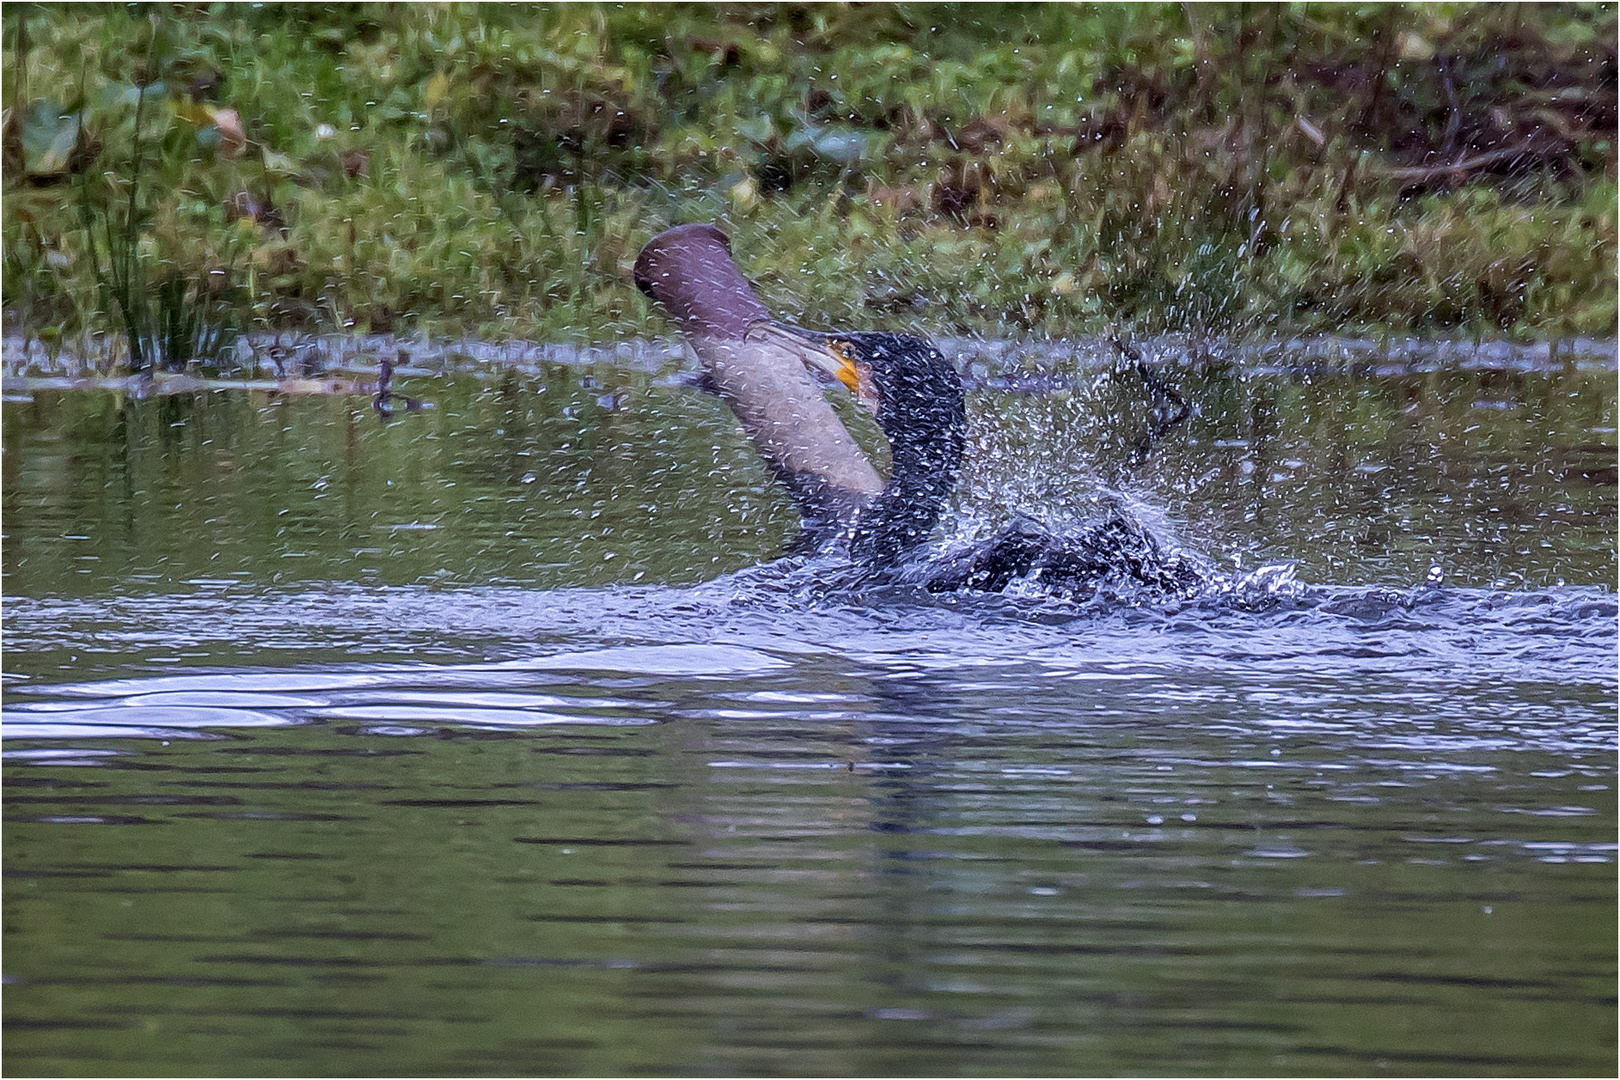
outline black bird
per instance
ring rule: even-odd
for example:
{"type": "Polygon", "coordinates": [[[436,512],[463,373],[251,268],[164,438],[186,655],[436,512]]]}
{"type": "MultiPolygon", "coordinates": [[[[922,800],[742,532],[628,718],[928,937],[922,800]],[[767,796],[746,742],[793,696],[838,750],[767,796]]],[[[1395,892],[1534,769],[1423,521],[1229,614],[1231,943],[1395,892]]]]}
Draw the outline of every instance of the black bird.
{"type": "Polygon", "coordinates": [[[1062,535],[1031,519],[1020,517],[986,540],[909,563],[904,557],[929,539],[956,486],[966,442],[965,392],[956,368],[929,342],[914,335],[876,332],[819,333],[773,323],[752,333],[798,340],[803,361],[838,380],[873,413],[890,446],[893,473],[881,494],[857,511],[849,544],[850,556],[872,568],[896,570],[896,576],[938,592],[962,590],[1002,592],[1015,580],[1027,578],[1041,590],[1083,600],[1109,581],[1171,594],[1195,592],[1206,576],[1189,556],[1165,549],[1141,523],[1116,506],[1101,520],[1062,535]]]}
{"type": "MultiPolygon", "coordinates": [[[[709,226],[683,226],[654,238],[637,261],[637,284],[681,321],[710,374],[712,357],[719,356],[727,371],[766,369],[786,355],[844,385],[874,416],[890,447],[892,474],[880,490],[846,488],[835,529],[811,528],[824,504],[809,502],[789,483],[805,514],[809,544],[796,545],[799,550],[823,546],[833,534],[846,537],[851,558],[875,575],[918,584],[937,592],[965,589],[1000,592],[1017,579],[1027,578],[1046,591],[1084,600],[1111,582],[1174,594],[1196,591],[1204,576],[1192,559],[1162,546],[1138,521],[1118,509],[1075,533],[1059,534],[1032,520],[1019,518],[989,539],[962,549],[921,555],[957,484],[966,443],[965,392],[955,366],[924,338],[903,333],[810,331],[772,320],[734,267],[725,235],[709,226]]],[[[789,430],[800,445],[819,442],[840,446],[847,433],[832,415],[808,425],[803,418],[817,405],[787,378],[754,395],[746,411],[720,388],[777,474],[786,477],[765,429],[789,430]]]]}
{"type": "Polygon", "coordinates": [[[773,323],[752,330],[750,338],[774,337],[808,365],[844,384],[874,415],[890,446],[891,476],[884,488],[855,512],[849,538],[851,557],[872,565],[887,565],[929,538],[956,487],[966,443],[967,421],[963,385],[955,367],[931,343],[915,335],[879,332],[820,333],[773,323]]]}

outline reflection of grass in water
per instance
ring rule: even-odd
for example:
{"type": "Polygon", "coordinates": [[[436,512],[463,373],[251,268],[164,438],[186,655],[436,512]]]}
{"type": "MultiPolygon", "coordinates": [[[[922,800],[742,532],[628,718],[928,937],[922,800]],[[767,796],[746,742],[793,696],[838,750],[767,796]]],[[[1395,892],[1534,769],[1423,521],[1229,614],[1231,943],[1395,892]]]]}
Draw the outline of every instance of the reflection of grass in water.
{"type": "MultiPolygon", "coordinates": [[[[795,533],[797,516],[722,402],[631,369],[546,364],[534,372],[404,379],[403,392],[431,397],[437,408],[382,423],[365,399],[239,391],[136,400],[125,393],[36,391],[34,403],[4,405],[8,458],[20,469],[1,489],[17,549],[9,585],[21,595],[65,594],[147,570],[174,582],[239,573],[383,583],[520,581],[542,587],[698,581],[775,556],[795,533]],[[392,530],[411,522],[440,524],[437,530],[392,530]]],[[[1133,379],[1079,370],[1070,392],[974,391],[971,446],[950,527],[991,532],[1022,511],[1063,529],[1101,515],[1107,488],[1162,509],[1169,522],[1151,527],[1227,565],[1297,560],[1303,581],[1410,586],[1439,558],[1452,585],[1475,587],[1503,578],[1535,586],[1612,582],[1615,571],[1612,433],[1615,422],[1614,381],[1600,370],[1443,370],[1377,378],[1315,370],[1310,377],[1216,365],[1185,372],[1178,384],[1199,412],[1138,466],[1129,453],[1147,404],[1133,379]]]]}

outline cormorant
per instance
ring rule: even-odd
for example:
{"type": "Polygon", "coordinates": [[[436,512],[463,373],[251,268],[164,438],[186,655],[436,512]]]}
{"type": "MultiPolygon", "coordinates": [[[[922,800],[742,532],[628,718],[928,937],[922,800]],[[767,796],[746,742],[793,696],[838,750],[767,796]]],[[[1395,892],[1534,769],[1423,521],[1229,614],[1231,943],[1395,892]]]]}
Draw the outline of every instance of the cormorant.
{"type": "Polygon", "coordinates": [[[842,383],[873,414],[890,447],[891,475],[880,493],[864,502],[851,518],[848,547],[852,558],[874,566],[888,565],[929,538],[955,488],[965,448],[967,423],[964,388],[954,365],[926,340],[911,334],[880,332],[819,333],[777,323],[761,323],[749,330],[749,340],[775,342],[809,366],[842,383]]]}
{"type": "Polygon", "coordinates": [[[965,390],[955,366],[924,338],[900,332],[816,332],[774,321],[731,261],[728,238],[713,226],[687,225],[666,231],[650,241],[636,262],[636,284],[680,323],[704,364],[703,385],[729,401],[759,450],[799,503],[807,528],[795,550],[814,550],[842,536],[854,561],[876,574],[943,592],[961,589],[1000,592],[1017,579],[1028,579],[1042,590],[1084,600],[1110,581],[1172,593],[1194,592],[1204,577],[1193,561],[1165,548],[1139,523],[1119,509],[1075,533],[1061,534],[1021,517],[987,540],[919,558],[956,486],[966,443],[965,390]],[[818,387],[792,377],[808,367],[843,384],[874,416],[891,449],[892,475],[879,489],[820,463],[843,464],[854,441],[827,407],[818,387]],[[780,378],[754,379],[740,408],[737,373],[763,371],[780,378]],[[790,458],[815,476],[786,464],[790,458]]]}

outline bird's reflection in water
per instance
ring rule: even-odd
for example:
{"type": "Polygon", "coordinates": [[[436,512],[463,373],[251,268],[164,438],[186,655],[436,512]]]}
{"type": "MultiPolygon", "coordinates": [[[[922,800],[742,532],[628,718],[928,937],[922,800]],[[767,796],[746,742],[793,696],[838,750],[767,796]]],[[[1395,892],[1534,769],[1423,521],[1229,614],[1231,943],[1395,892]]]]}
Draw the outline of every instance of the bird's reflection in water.
{"type": "Polygon", "coordinates": [[[870,764],[866,793],[869,811],[867,827],[873,835],[868,851],[871,887],[867,895],[871,980],[892,999],[873,1007],[902,1018],[914,1015],[907,1005],[931,989],[928,956],[938,948],[935,932],[942,906],[962,887],[963,862],[950,851],[946,835],[968,815],[960,793],[964,773],[974,771],[968,761],[980,740],[964,736],[957,719],[967,711],[959,690],[928,674],[897,673],[873,680],[867,688],[877,704],[873,718],[860,720],[852,734],[851,754],[863,755],[870,764]]]}

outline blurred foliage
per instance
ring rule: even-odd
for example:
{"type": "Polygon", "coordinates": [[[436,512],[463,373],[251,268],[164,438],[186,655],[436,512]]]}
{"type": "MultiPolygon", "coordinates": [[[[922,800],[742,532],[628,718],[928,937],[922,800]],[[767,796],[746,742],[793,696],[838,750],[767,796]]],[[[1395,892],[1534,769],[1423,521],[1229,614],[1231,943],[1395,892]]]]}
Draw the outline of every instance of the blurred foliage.
{"type": "Polygon", "coordinates": [[[731,231],[740,260],[774,307],[809,324],[910,325],[937,332],[1076,335],[1112,326],[1258,336],[1310,331],[1609,336],[1616,321],[1616,17],[1614,5],[551,5],[17,5],[4,7],[4,306],[13,326],[67,335],[114,320],[74,192],[106,214],[140,188],[134,246],[154,275],[235,305],[240,326],[597,340],[644,334],[653,323],[628,274],[639,245],[666,224],[711,219],[731,231]]]}

